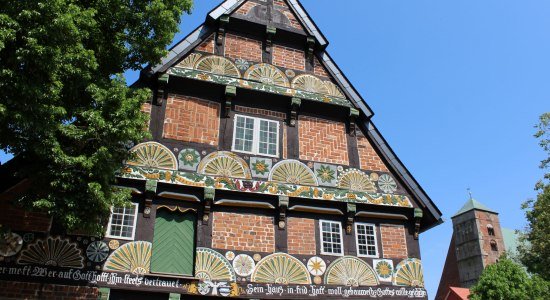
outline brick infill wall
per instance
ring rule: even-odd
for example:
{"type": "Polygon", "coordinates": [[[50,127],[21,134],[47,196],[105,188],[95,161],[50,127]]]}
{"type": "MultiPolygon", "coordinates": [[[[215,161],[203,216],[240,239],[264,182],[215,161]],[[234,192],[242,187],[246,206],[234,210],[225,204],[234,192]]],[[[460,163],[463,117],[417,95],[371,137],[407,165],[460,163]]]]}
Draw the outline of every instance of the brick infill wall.
{"type": "Polygon", "coordinates": [[[287,248],[289,254],[307,255],[316,255],[315,224],[315,219],[297,218],[292,217],[288,218],[287,227],[287,241],[288,245],[287,248]]]}
{"type": "Polygon", "coordinates": [[[407,258],[408,256],[406,240],[405,235],[405,229],[403,225],[392,225],[380,225],[382,247],[383,253],[383,257],[388,258],[407,258]]]}
{"type": "Polygon", "coordinates": [[[214,212],[213,216],[212,243],[212,247],[218,249],[265,252],[275,252],[275,247],[274,226],[272,217],[248,214],[218,212],[214,212]]]}
{"type": "Polygon", "coordinates": [[[347,142],[345,124],[341,122],[335,122],[313,117],[299,116],[299,157],[303,160],[307,160],[345,165],[349,165],[347,142]]]}
{"type": "Polygon", "coordinates": [[[83,286],[72,286],[51,284],[35,283],[8,281],[0,281],[0,299],[8,300],[15,299],[43,300],[56,299],[63,300],[67,299],[76,300],[97,300],[99,295],[98,288],[83,286]]]}
{"type": "Polygon", "coordinates": [[[167,101],[166,111],[164,123],[163,137],[187,142],[193,142],[217,146],[219,138],[220,114],[220,104],[215,102],[209,101],[187,96],[170,94],[167,101]]]}

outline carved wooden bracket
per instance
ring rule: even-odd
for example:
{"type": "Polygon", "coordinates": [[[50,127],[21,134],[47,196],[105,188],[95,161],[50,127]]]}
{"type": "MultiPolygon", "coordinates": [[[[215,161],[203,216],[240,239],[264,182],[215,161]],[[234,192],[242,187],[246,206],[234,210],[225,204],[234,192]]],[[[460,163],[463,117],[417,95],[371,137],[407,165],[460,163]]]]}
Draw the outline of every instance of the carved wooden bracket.
{"type": "Polygon", "coordinates": [[[280,230],[284,230],[286,227],[286,213],[288,208],[289,202],[289,197],[287,196],[279,196],[279,211],[278,226],[280,230]]]}
{"type": "Polygon", "coordinates": [[[299,98],[292,98],[291,101],[290,115],[289,122],[289,126],[293,127],[296,125],[299,111],[301,104],[301,99],[299,98]]]}
{"type": "Polygon", "coordinates": [[[234,86],[226,86],[225,93],[225,98],[226,98],[225,102],[224,111],[224,115],[226,118],[229,117],[229,114],[231,110],[232,102],[232,100],[235,96],[236,98],[236,87],[234,86]]]}
{"type": "Polygon", "coordinates": [[[276,33],[276,28],[274,27],[268,26],[266,29],[266,52],[270,53],[272,48],[272,40],[276,33]]]}
{"type": "Polygon", "coordinates": [[[347,215],[346,222],[346,234],[351,234],[354,222],[354,218],[356,213],[356,204],[352,203],[347,203],[347,212],[346,217],[347,215]]]}
{"type": "Polygon", "coordinates": [[[158,90],[156,102],[157,105],[162,105],[163,101],[166,97],[167,96],[166,89],[167,86],[169,81],[169,75],[167,74],[163,74],[158,77],[158,90]]]}
{"type": "Polygon", "coordinates": [[[420,222],[423,216],[423,212],[422,209],[418,208],[415,208],[414,211],[415,228],[414,235],[414,239],[418,239],[419,237],[420,226],[420,222]]]}
{"type": "Polygon", "coordinates": [[[315,39],[312,37],[307,37],[306,55],[307,59],[310,61],[312,61],[315,48],[315,39]]]}
{"type": "Polygon", "coordinates": [[[218,45],[222,45],[226,30],[226,27],[229,22],[229,17],[228,15],[224,15],[219,18],[219,26],[217,34],[216,43],[218,45]]]}
{"type": "Polygon", "coordinates": [[[349,120],[349,133],[351,136],[355,136],[356,134],[356,120],[359,116],[359,112],[357,109],[351,108],[350,107],[349,120]]]}
{"type": "Polygon", "coordinates": [[[210,187],[206,187],[205,189],[204,187],[204,206],[202,222],[205,226],[208,222],[212,204],[214,200],[215,196],[215,189],[210,187]]]}
{"type": "Polygon", "coordinates": [[[145,192],[145,199],[144,204],[145,204],[143,217],[144,215],[145,219],[150,217],[151,210],[153,197],[157,194],[157,189],[158,181],[154,180],[148,180],[146,181],[145,192]]]}

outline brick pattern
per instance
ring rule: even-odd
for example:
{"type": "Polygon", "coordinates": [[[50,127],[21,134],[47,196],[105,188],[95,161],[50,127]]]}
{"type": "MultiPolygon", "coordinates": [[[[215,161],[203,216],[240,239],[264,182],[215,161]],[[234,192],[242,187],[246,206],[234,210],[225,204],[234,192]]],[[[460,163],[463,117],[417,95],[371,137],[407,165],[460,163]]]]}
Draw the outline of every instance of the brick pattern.
{"type": "Polygon", "coordinates": [[[151,116],[152,104],[147,102],[143,104],[141,108],[141,111],[149,115],[149,120],[147,120],[145,126],[145,130],[149,130],[151,116]]]}
{"type": "Polygon", "coordinates": [[[212,53],[213,55],[215,46],[214,41],[215,35],[213,34],[211,34],[203,43],[198,46],[197,46],[196,50],[204,52],[212,53]]]}
{"type": "Polygon", "coordinates": [[[289,254],[308,255],[316,255],[315,225],[315,219],[297,218],[288,218],[287,225],[287,234],[288,252],[289,254]]]}
{"type": "Polygon", "coordinates": [[[406,241],[405,234],[405,230],[404,226],[400,225],[380,225],[381,237],[381,241],[383,253],[383,257],[388,258],[407,258],[408,254],[406,241]]]}
{"type": "Polygon", "coordinates": [[[275,0],[273,1],[274,5],[276,5],[284,8],[288,8],[288,7],[285,2],[284,0],[275,0]]]}
{"type": "Polygon", "coordinates": [[[262,62],[262,42],[258,40],[251,39],[239,36],[232,34],[226,34],[225,41],[225,56],[235,59],[243,59],[256,62],[262,62]]]}
{"type": "Polygon", "coordinates": [[[330,76],[324,67],[320,62],[316,56],[314,59],[314,74],[318,76],[322,76],[325,77],[330,78],[330,76]]]}
{"type": "Polygon", "coordinates": [[[9,281],[0,281],[0,299],[38,299],[43,300],[54,299],[65,300],[63,299],[80,300],[98,300],[99,292],[98,288],[83,286],[71,286],[50,284],[9,281]]]}
{"type": "Polygon", "coordinates": [[[299,21],[297,20],[295,16],[291,11],[287,10],[280,10],[281,14],[282,13],[289,19],[291,27],[301,30],[303,30],[303,28],[299,21]]]}
{"type": "Polygon", "coordinates": [[[163,137],[181,141],[208,144],[214,146],[218,146],[220,121],[219,117],[220,113],[220,104],[218,103],[191,97],[171,94],[168,97],[164,124],[163,137]]]}
{"type": "Polygon", "coordinates": [[[219,212],[213,212],[212,247],[218,249],[222,249],[244,251],[269,252],[270,253],[275,251],[275,242],[273,217],[261,216],[257,215],[219,212]]]}
{"type": "Polygon", "coordinates": [[[304,51],[299,50],[278,45],[273,45],[273,63],[274,65],[286,68],[305,71],[305,55],[304,51]]]}
{"type": "Polygon", "coordinates": [[[247,107],[235,105],[234,111],[239,112],[258,115],[265,116],[275,118],[283,120],[286,118],[286,114],[281,112],[274,111],[262,109],[247,107]]]}
{"type": "Polygon", "coordinates": [[[247,15],[250,11],[250,10],[258,5],[258,4],[255,3],[250,1],[246,1],[243,5],[239,7],[239,9],[235,12],[236,14],[247,15]]]}
{"type": "Polygon", "coordinates": [[[496,263],[499,258],[505,251],[505,247],[498,215],[491,213],[475,210],[475,218],[477,219],[477,223],[479,227],[477,229],[480,233],[480,237],[483,255],[483,265],[486,266],[496,263]],[[492,225],[494,232],[494,236],[489,235],[487,225],[492,225]],[[498,251],[492,250],[491,245],[492,240],[496,241],[498,251]]]}
{"type": "Polygon", "coordinates": [[[313,117],[299,116],[299,157],[303,160],[308,160],[338,164],[347,165],[349,164],[345,124],[340,122],[335,122],[313,117]]]}
{"type": "Polygon", "coordinates": [[[13,205],[8,200],[0,200],[0,211],[2,212],[0,215],[0,223],[1,225],[16,231],[48,232],[51,228],[52,218],[47,216],[45,213],[33,212],[29,212],[13,205]]]}
{"type": "Polygon", "coordinates": [[[361,134],[357,134],[357,147],[360,163],[361,169],[371,170],[376,171],[389,172],[387,167],[371,145],[369,141],[365,136],[361,134]]]}

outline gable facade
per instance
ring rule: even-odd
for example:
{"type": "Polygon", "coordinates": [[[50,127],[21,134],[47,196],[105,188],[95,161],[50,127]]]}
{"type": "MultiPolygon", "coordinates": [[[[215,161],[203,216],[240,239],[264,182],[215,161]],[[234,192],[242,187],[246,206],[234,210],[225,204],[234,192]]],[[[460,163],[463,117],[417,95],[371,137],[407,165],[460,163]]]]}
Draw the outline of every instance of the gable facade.
{"type": "MultiPolygon", "coordinates": [[[[150,67],[143,75],[140,84],[150,86],[155,96],[142,110],[151,115],[148,128],[153,138],[133,147],[134,159],[127,161],[117,176],[119,185],[134,189],[133,207],[114,208],[104,237],[38,235],[32,240],[21,242],[21,248],[6,262],[18,270],[37,265],[47,272],[77,272],[84,275],[67,279],[57,284],[92,286],[102,299],[120,299],[144,290],[151,299],[190,299],[208,296],[267,299],[300,299],[314,295],[323,298],[426,299],[418,235],[440,221],[440,213],[395,156],[370,121],[372,113],[341,74],[325,52],[326,42],[297,1],[275,0],[230,1],[211,11],[204,25],[172,50],[163,65],[150,67]],[[69,263],[52,265],[44,262],[32,249],[56,243],[75,250],[69,263]]],[[[13,228],[14,239],[33,233],[26,228],[13,228]]]]}

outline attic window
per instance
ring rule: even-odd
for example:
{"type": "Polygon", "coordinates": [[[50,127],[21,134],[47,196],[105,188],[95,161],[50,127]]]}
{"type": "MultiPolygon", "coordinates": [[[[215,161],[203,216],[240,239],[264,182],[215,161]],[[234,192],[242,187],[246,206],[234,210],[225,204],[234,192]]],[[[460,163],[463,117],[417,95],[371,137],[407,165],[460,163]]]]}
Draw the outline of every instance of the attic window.
{"type": "Polygon", "coordinates": [[[491,240],[490,242],[491,250],[494,251],[498,251],[498,246],[496,241],[495,240],[491,240]]]}
{"type": "Polygon", "coordinates": [[[276,121],[239,115],[235,115],[234,126],[233,151],[277,157],[279,148],[279,123],[276,121]]]}
{"type": "Polygon", "coordinates": [[[493,226],[490,224],[488,224],[487,227],[487,231],[489,236],[495,236],[495,232],[493,226]]]}

